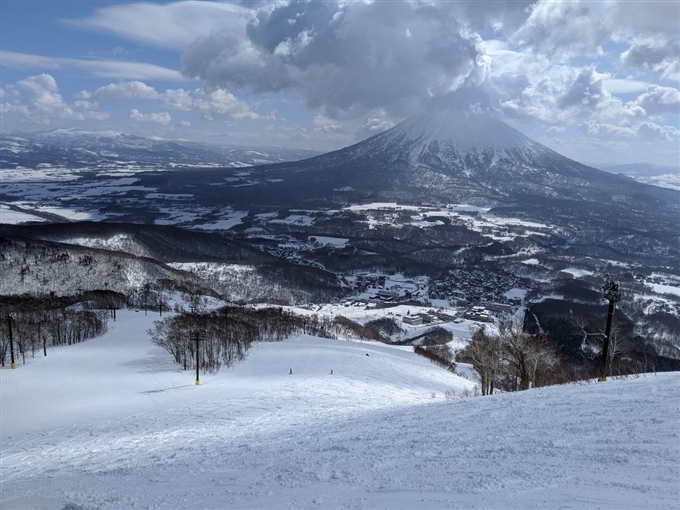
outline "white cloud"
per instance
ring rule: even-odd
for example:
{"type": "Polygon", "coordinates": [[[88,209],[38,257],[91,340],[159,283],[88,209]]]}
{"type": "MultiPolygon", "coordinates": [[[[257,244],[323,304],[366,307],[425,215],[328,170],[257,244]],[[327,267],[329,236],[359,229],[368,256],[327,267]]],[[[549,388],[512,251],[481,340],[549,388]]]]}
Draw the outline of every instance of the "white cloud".
{"type": "Polygon", "coordinates": [[[72,103],[73,108],[77,109],[86,110],[94,110],[98,109],[98,104],[95,102],[84,100],[77,100],[72,103]]]}
{"type": "Polygon", "coordinates": [[[159,95],[154,88],[139,81],[128,81],[119,83],[111,84],[98,88],[91,96],[98,100],[125,99],[157,99],[159,95]]]}
{"type": "Polygon", "coordinates": [[[328,134],[342,133],[344,130],[343,126],[337,122],[323,115],[314,116],[313,123],[317,132],[328,134]]]}
{"type": "Polygon", "coordinates": [[[4,95],[10,101],[2,104],[2,112],[14,116],[23,123],[48,125],[61,120],[81,121],[88,120],[103,120],[109,117],[107,113],[96,111],[97,107],[96,103],[85,101],[77,101],[70,105],[64,102],[59,92],[56,80],[51,75],[43,73],[39,75],[31,76],[14,84],[8,85],[4,95]]]}
{"type": "Polygon", "coordinates": [[[637,133],[637,129],[632,127],[617,125],[589,120],[584,123],[583,126],[589,135],[595,136],[603,134],[606,135],[614,135],[617,137],[634,138],[637,133]]]}
{"type": "Polygon", "coordinates": [[[55,71],[66,69],[81,69],[94,76],[113,79],[180,81],[186,81],[186,79],[179,71],[170,69],[152,64],[111,60],[86,60],[70,58],[59,58],[5,51],[0,50],[0,58],[3,66],[14,69],[35,69],[55,71]]]}
{"type": "Polygon", "coordinates": [[[670,142],[676,142],[680,141],[680,130],[674,126],[666,125],[661,125],[651,122],[642,122],[637,128],[637,134],[643,137],[654,139],[660,138],[670,142]]]}
{"type": "Polygon", "coordinates": [[[383,119],[379,117],[369,117],[366,122],[364,126],[365,130],[372,134],[376,134],[394,127],[394,123],[390,121],[383,119]]]}
{"type": "Polygon", "coordinates": [[[605,44],[613,42],[630,45],[620,56],[620,63],[627,68],[655,73],[659,78],[680,81],[680,36],[678,32],[678,21],[680,17],[680,2],[604,1],[579,0],[565,1],[540,0],[529,9],[530,15],[517,32],[510,37],[517,48],[530,50],[534,54],[547,56],[553,61],[567,63],[574,58],[592,57],[604,62],[609,58],[604,48],[605,44]]]}
{"type": "Polygon", "coordinates": [[[245,26],[248,20],[252,18],[252,10],[242,5],[224,2],[196,1],[180,1],[163,4],[145,3],[127,3],[105,7],[97,10],[91,17],[72,21],[73,26],[77,28],[87,28],[98,31],[107,31],[131,40],[159,47],[182,51],[199,38],[217,30],[223,30],[244,35],[245,26]]]}
{"type": "Polygon", "coordinates": [[[514,36],[514,40],[522,47],[527,47],[539,53],[554,55],[558,58],[567,58],[572,55],[602,54],[601,44],[612,34],[610,28],[604,23],[596,23],[592,11],[594,6],[592,2],[571,1],[567,2],[538,1],[530,9],[530,16],[514,36]]]}
{"type": "Polygon", "coordinates": [[[680,37],[676,37],[669,39],[658,37],[636,38],[629,49],[622,53],[621,58],[621,62],[628,67],[651,71],[657,74],[661,77],[676,81],[680,81],[680,37]]]}
{"type": "Polygon", "coordinates": [[[485,68],[480,49],[481,39],[469,31],[454,17],[448,4],[311,2],[294,1],[288,4],[270,4],[261,8],[245,30],[247,38],[229,29],[214,31],[192,44],[182,57],[186,75],[200,78],[213,87],[264,93],[292,90],[301,92],[310,108],[324,108],[327,115],[335,118],[349,111],[361,117],[372,109],[381,108],[402,115],[413,113],[436,96],[445,96],[465,83],[478,81],[485,68]]]}
{"type": "Polygon", "coordinates": [[[538,60],[528,59],[525,63],[525,74],[510,76],[501,73],[491,78],[492,94],[497,99],[500,111],[509,118],[527,121],[534,121],[554,125],[569,126],[586,119],[619,124],[626,127],[632,122],[641,120],[648,114],[636,101],[624,102],[609,91],[607,86],[612,80],[610,73],[598,73],[593,66],[578,68],[565,65],[543,67],[538,60]]]}
{"type": "Polygon", "coordinates": [[[256,113],[252,112],[248,104],[236,98],[232,93],[223,89],[208,87],[202,87],[194,91],[189,91],[182,89],[169,89],[161,95],[162,104],[167,108],[188,111],[195,111],[200,113],[202,117],[208,120],[213,120],[219,116],[226,116],[239,119],[247,118],[254,119],[261,117],[256,113]]]}
{"type": "Polygon", "coordinates": [[[645,110],[648,115],[658,115],[666,113],[680,114],[680,90],[670,87],[664,87],[656,85],[652,85],[648,87],[646,92],[637,98],[636,103],[645,110]]]}
{"type": "Polygon", "coordinates": [[[555,66],[545,70],[540,66],[534,69],[528,69],[528,74],[516,75],[508,75],[502,74],[491,79],[492,92],[498,99],[499,108],[502,113],[510,118],[550,124],[569,124],[572,120],[572,109],[559,105],[560,98],[563,98],[578,76],[579,70],[564,66],[555,66]]]}
{"type": "Polygon", "coordinates": [[[627,78],[625,79],[610,78],[606,78],[603,83],[605,89],[612,94],[624,94],[645,91],[650,83],[627,78]]]}
{"type": "MultiPolygon", "coordinates": [[[[370,134],[424,108],[446,104],[441,98],[462,97],[469,103],[498,109],[510,117],[568,126],[586,118],[627,125],[649,113],[635,102],[624,103],[614,95],[645,91],[649,83],[635,78],[620,78],[611,72],[596,72],[596,64],[575,66],[568,62],[572,57],[589,56],[599,62],[612,61],[601,46],[608,41],[633,44],[636,36],[648,34],[669,38],[676,28],[668,19],[676,7],[663,8],[665,14],[649,13],[649,9],[613,2],[553,2],[541,0],[527,10],[516,1],[510,5],[463,2],[434,4],[392,3],[293,2],[260,5],[244,30],[214,30],[193,43],[182,57],[186,75],[203,79],[209,89],[246,90],[263,94],[281,91],[295,91],[303,96],[308,107],[321,110],[330,123],[314,124],[317,132],[332,133],[348,132],[348,126],[353,123],[357,133],[370,134]],[[452,92],[483,83],[487,95],[476,102],[452,92]],[[484,41],[473,31],[493,22],[498,39],[484,41]],[[363,126],[347,121],[364,118],[363,126]]],[[[198,106],[198,97],[176,96],[171,107],[198,110],[208,117],[210,109],[221,112],[203,97],[203,106],[198,106]]]]}
{"type": "Polygon", "coordinates": [[[627,41],[640,37],[653,37],[667,40],[677,37],[677,23],[680,18],[680,4],[676,2],[636,2],[605,0],[595,2],[588,0],[557,1],[549,0],[539,0],[530,7],[529,16],[513,36],[515,42],[538,53],[552,55],[558,58],[569,58],[574,56],[601,55],[604,51],[601,45],[610,40],[627,41]]]}
{"type": "Polygon", "coordinates": [[[661,140],[669,142],[676,142],[680,141],[680,130],[674,126],[658,124],[650,121],[642,121],[630,126],[625,126],[603,122],[591,121],[587,121],[584,125],[589,135],[598,136],[603,139],[615,139],[623,137],[628,139],[656,141],[661,140]]]}
{"type": "Polygon", "coordinates": [[[132,109],[129,115],[129,118],[135,121],[140,122],[149,122],[161,124],[166,125],[170,123],[172,119],[169,113],[167,112],[154,113],[144,114],[140,112],[136,109],[132,109]]]}
{"type": "Polygon", "coordinates": [[[606,102],[611,99],[611,95],[604,89],[604,80],[607,76],[596,73],[593,68],[582,70],[559,99],[558,106],[563,109],[570,108],[591,112],[600,108],[602,103],[606,102]]]}
{"type": "Polygon", "coordinates": [[[167,108],[188,111],[192,109],[193,99],[190,92],[183,89],[167,89],[161,96],[162,104],[167,108]]]}
{"type": "Polygon", "coordinates": [[[215,115],[229,115],[235,118],[258,118],[257,114],[250,111],[247,105],[239,100],[231,93],[223,89],[216,89],[203,87],[195,91],[195,99],[191,109],[199,111],[206,118],[212,120],[215,115]]]}

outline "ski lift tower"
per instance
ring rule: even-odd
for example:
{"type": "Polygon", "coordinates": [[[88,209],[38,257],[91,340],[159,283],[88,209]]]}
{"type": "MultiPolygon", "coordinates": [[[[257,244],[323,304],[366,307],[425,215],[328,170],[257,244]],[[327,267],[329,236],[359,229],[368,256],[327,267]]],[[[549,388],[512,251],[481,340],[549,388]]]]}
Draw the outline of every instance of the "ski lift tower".
{"type": "Polygon", "coordinates": [[[620,301],[621,295],[619,284],[612,279],[611,275],[607,274],[605,276],[605,282],[602,288],[605,297],[609,302],[609,306],[605,333],[600,370],[599,382],[606,382],[606,369],[607,365],[609,344],[612,325],[614,312],[616,303],[620,301]]]}

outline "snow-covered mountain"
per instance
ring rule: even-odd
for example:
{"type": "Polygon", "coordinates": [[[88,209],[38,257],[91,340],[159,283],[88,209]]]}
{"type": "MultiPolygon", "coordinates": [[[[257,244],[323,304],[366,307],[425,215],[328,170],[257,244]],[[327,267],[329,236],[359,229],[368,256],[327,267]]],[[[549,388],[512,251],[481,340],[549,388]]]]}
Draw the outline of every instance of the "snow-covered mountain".
{"type": "Polygon", "coordinates": [[[601,173],[569,159],[530,139],[492,115],[464,114],[457,112],[440,112],[407,119],[396,127],[337,154],[361,165],[361,161],[368,160],[374,166],[383,170],[397,186],[423,188],[433,195],[475,197],[479,201],[495,200],[503,201],[513,192],[552,196],[571,196],[575,188],[589,188],[602,177],[601,173]]]}
{"type": "Polygon", "coordinates": [[[380,198],[447,202],[463,200],[467,203],[496,206],[543,202],[548,198],[554,206],[554,200],[608,202],[627,206],[679,202],[677,193],[645,187],[624,176],[615,175],[578,163],[530,139],[492,115],[455,112],[439,112],[425,116],[412,117],[391,129],[352,146],[303,161],[271,165],[258,169],[272,181],[265,190],[243,190],[242,200],[267,200],[282,204],[287,201],[334,197],[349,200],[368,195],[380,198]]]}
{"type": "Polygon", "coordinates": [[[57,129],[53,131],[3,134],[0,140],[0,167],[5,168],[49,166],[61,166],[66,168],[101,167],[133,163],[143,166],[218,167],[241,167],[297,160],[316,156],[317,152],[306,150],[275,147],[250,147],[206,144],[180,140],[165,139],[154,136],[146,138],[114,131],[89,132],[72,129],[57,129]]]}
{"type": "MultiPolygon", "coordinates": [[[[440,112],[430,115],[410,118],[389,130],[349,147],[302,161],[260,166],[249,170],[247,182],[231,171],[231,177],[219,170],[173,172],[162,179],[166,193],[190,193],[203,204],[218,206],[228,204],[241,210],[300,208],[336,208],[355,203],[378,202],[398,202],[408,204],[467,204],[491,208],[502,214],[512,214],[571,230],[580,236],[578,244],[591,245],[596,239],[635,239],[636,244],[670,243],[663,253],[679,253],[675,233],[680,222],[680,192],[642,184],[626,176],[612,174],[578,163],[532,140],[494,116],[456,112],[440,112]],[[220,186],[211,185],[227,178],[235,180],[220,186]],[[640,239],[652,234],[654,239],[640,239]]],[[[148,178],[148,186],[157,185],[158,180],[148,178]]]]}

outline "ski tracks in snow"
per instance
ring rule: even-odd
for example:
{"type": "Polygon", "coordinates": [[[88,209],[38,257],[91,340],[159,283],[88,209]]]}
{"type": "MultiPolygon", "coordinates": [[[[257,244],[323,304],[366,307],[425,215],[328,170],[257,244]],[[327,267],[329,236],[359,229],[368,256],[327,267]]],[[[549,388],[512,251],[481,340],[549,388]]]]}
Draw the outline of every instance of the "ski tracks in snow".
{"type": "Polygon", "coordinates": [[[680,494],[678,374],[663,374],[633,380],[550,388],[481,398],[444,401],[444,390],[471,388],[472,384],[405,350],[386,346],[301,337],[284,342],[255,345],[246,360],[219,374],[201,376],[201,386],[193,386],[193,376],[164,363],[161,351],[152,351],[143,333],[149,325],[125,312],[107,337],[69,348],[80,361],[74,365],[65,350],[28,370],[3,375],[3,430],[0,472],[3,507],[29,509],[15,498],[29,495],[101,510],[241,508],[393,508],[397,509],[468,508],[674,508],[680,494]],[[107,354],[91,369],[86,359],[99,354],[97,341],[107,354]],[[61,382],[46,389],[42,380],[61,382]],[[69,372],[69,382],[59,379],[69,372]]]}

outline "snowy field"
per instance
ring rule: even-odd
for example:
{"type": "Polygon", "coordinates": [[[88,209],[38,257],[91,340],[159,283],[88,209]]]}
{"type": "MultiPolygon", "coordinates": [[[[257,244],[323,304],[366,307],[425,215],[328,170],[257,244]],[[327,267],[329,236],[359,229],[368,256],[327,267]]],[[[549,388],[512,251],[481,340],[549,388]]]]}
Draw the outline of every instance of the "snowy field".
{"type": "Polygon", "coordinates": [[[0,224],[18,224],[28,222],[40,222],[45,221],[44,219],[19,210],[12,209],[7,205],[0,203],[0,224]]]}
{"type": "Polygon", "coordinates": [[[572,385],[489,397],[446,400],[447,389],[460,394],[473,383],[440,369],[407,348],[300,336],[284,342],[256,344],[244,362],[216,375],[201,375],[201,386],[195,386],[193,372],[179,370],[166,352],[150,343],[145,332],[156,317],[123,310],[105,336],[78,345],[50,350],[48,358],[37,357],[14,370],[1,370],[1,509],[61,510],[70,504],[86,509],[243,509],[366,508],[425,509],[450,508],[677,508],[680,474],[680,374],[675,373],[597,384],[572,385]]]}

